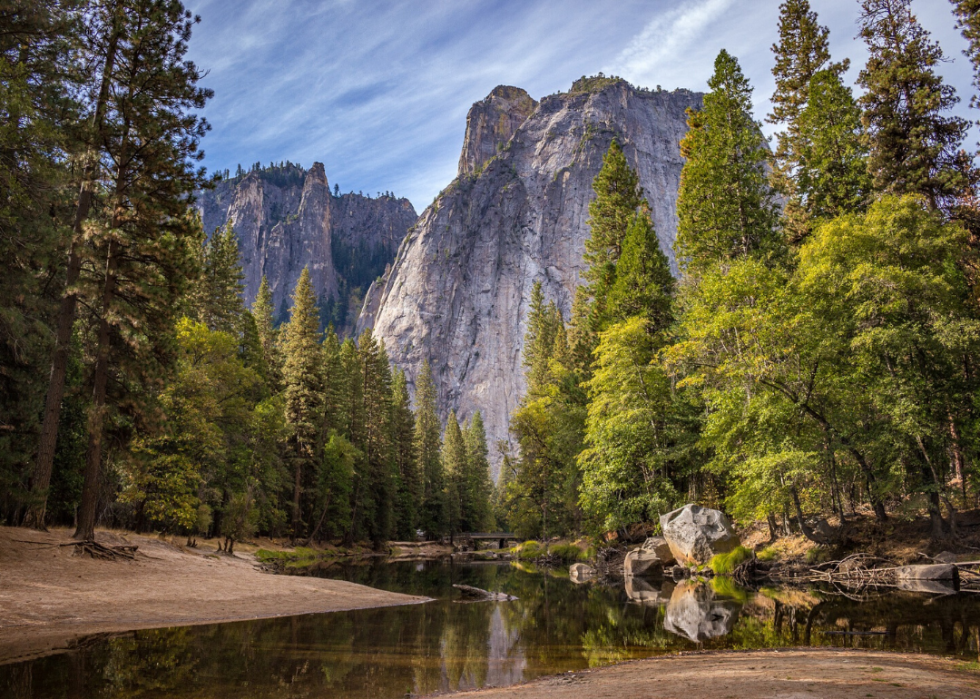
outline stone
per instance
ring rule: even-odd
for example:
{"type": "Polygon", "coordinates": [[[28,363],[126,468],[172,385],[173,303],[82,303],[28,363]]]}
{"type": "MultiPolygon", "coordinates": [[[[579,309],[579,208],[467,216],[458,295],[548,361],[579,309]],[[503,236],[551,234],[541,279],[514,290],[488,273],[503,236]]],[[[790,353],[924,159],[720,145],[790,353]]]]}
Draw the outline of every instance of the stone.
{"type": "Polygon", "coordinates": [[[576,563],[571,565],[569,571],[570,579],[575,583],[582,583],[594,580],[597,576],[597,572],[595,568],[583,563],[576,563]]]}
{"type": "Polygon", "coordinates": [[[660,521],[664,537],[678,563],[683,564],[695,563],[701,565],[706,564],[715,554],[731,552],[740,542],[727,516],[719,511],[690,504],[661,516],[660,521]]]}
{"type": "Polygon", "coordinates": [[[662,583],[658,589],[642,578],[637,578],[627,577],[625,581],[625,590],[630,601],[640,604],[651,606],[659,606],[667,604],[671,597],[674,587],[673,583],[669,582],[662,583]]]}
{"type": "Polygon", "coordinates": [[[941,564],[954,564],[957,562],[958,556],[953,553],[948,551],[944,551],[932,558],[934,561],[941,564]]]}
{"type": "Polygon", "coordinates": [[[665,538],[661,536],[655,537],[648,537],[641,547],[647,551],[655,553],[665,567],[671,565],[675,562],[675,558],[665,538]]]}
{"type": "Polygon", "coordinates": [[[625,557],[623,567],[625,577],[644,576],[660,579],[663,577],[664,565],[662,560],[654,552],[646,550],[642,548],[631,550],[625,557]]]}
{"type": "Polygon", "coordinates": [[[958,590],[960,580],[958,567],[951,564],[938,564],[934,565],[915,565],[899,567],[894,573],[900,586],[904,583],[909,583],[927,581],[941,581],[958,590]]]}
{"type": "MultiPolygon", "coordinates": [[[[263,275],[267,277],[276,314],[281,318],[291,303],[291,296],[302,269],[308,266],[316,295],[322,299],[336,295],[342,282],[354,287],[365,282],[349,278],[345,264],[358,255],[375,260],[380,267],[374,275],[379,276],[392,261],[408,230],[417,221],[417,214],[408,199],[385,196],[373,198],[351,193],[333,196],[322,163],[314,163],[309,170],[295,165],[249,172],[244,176],[217,182],[215,188],[198,193],[195,205],[201,215],[204,228],[208,234],[230,221],[238,238],[244,276],[244,300],[248,306],[253,302],[263,275]]],[[[348,310],[349,320],[337,330],[344,334],[352,332],[360,307],[348,310]]]]}
{"type": "MultiPolygon", "coordinates": [[[[661,247],[677,273],[673,247],[677,227],[676,198],[683,161],[678,143],[687,131],[685,109],[702,107],[702,95],[687,90],[663,91],[638,89],[621,80],[608,80],[542,98],[525,118],[530,98],[508,98],[500,88],[471,110],[458,175],[423,213],[402,244],[383,283],[369,292],[357,331],[370,327],[384,344],[393,363],[405,371],[412,391],[424,361],[430,361],[443,420],[452,409],[461,421],[481,410],[489,444],[501,444],[513,454],[517,449],[508,423],[526,388],[522,354],[533,284],[540,281],[546,301],[554,301],[567,319],[584,270],[584,242],[590,236],[588,206],[594,195],[591,184],[613,139],[618,139],[646,194],[661,247]],[[491,111],[504,126],[489,128],[491,111]],[[484,161],[492,142],[495,155],[484,161]]],[[[499,475],[500,451],[492,449],[493,478],[499,475]]]]}
{"type": "Polygon", "coordinates": [[[476,601],[516,601],[518,598],[505,593],[497,592],[492,592],[471,586],[459,584],[454,584],[453,588],[459,590],[462,597],[469,600],[476,601]]]}
{"type": "Polygon", "coordinates": [[[686,638],[696,643],[723,636],[731,632],[737,619],[740,606],[736,601],[717,599],[713,591],[708,585],[687,581],[679,584],[674,589],[666,608],[664,626],[667,631],[686,638]]]}

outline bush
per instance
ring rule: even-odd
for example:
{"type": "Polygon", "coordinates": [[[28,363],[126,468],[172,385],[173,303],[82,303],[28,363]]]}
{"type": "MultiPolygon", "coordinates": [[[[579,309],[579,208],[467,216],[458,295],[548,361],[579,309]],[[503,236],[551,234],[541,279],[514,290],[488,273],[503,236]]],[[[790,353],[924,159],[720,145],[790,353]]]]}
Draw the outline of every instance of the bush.
{"type": "Polygon", "coordinates": [[[512,553],[520,560],[527,561],[536,559],[543,555],[544,552],[539,542],[530,540],[516,546],[512,549],[512,553]]]}
{"type": "Polygon", "coordinates": [[[807,563],[812,564],[821,563],[830,560],[830,550],[822,547],[817,546],[808,550],[807,551],[805,557],[807,563]]]}
{"type": "Polygon", "coordinates": [[[753,551],[743,546],[739,546],[727,554],[716,554],[710,561],[708,565],[716,575],[729,575],[740,565],[746,561],[754,557],[753,551]]]}

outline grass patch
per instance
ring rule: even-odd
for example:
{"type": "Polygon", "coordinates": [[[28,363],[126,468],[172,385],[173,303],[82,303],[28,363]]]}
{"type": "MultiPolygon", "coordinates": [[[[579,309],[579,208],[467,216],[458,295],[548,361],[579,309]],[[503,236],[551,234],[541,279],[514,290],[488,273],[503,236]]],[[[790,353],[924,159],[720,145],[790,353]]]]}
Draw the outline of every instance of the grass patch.
{"type": "Polygon", "coordinates": [[[587,553],[574,544],[557,544],[548,548],[548,554],[558,557],[563,563],[568,564],[580,561],[587,560],[587,553]]]}
{"type": "Polygon", "coordinates": [[[758,551],[757,558],[759,560],[765,562],[773,561],[779,558],[780,554],[774,547],[770,546],[758,551]]]}
{"type": "Polygon", "coordinates": [[[708,565],[716,575],[729,575],[740,565],[754,556],[753,551],[743,546],[739,546],[730,552],[713,556],[708,565]]]}
{"type": "Polygon", "coordinates": [[[530,540],[511,548],[511,552],[516,556],[518,560],[525,561],[529,561],[534,560],[540,557],[544,554],[544,549],[538,541],[530,540]]]}
{"type": "Polygon", "coordinates": [[[260,562],[273,565],[282,568],[291,568],[296,569],[305,568],[320,562],[333,559],[334,555],[330,552],[312,549],[307,547],[298,547],[292,550],[280,551],[261,549],[255,552],[255,556],[260,562]]]}

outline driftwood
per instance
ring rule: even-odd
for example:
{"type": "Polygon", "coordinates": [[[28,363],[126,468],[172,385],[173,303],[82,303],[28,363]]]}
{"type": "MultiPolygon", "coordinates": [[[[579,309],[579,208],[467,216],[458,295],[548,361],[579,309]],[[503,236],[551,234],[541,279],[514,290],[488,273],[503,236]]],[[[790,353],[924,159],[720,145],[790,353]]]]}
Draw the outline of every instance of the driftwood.
{"type": "Polygon", "coordinates": [[[518,599],[505,593],[493,592],[470,586],[458,584],[454,584],[453,587],[461,592],[463,597],[473,601],[513,601],[518,599]]]}

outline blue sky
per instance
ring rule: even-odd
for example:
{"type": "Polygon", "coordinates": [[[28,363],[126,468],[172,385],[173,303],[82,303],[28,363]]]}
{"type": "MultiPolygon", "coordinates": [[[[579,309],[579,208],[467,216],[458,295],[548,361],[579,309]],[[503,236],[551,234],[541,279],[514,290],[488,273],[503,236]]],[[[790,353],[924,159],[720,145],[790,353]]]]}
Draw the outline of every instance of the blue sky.
{"type": "MultiPolygon", "coordinates": [[[[307,166],[322,161],[331,184],[372,195],[383,190],[408,197],[420,213],[455,176],[468,108],[500,83],[524,87],[535,99],[568,88],[578,76],[604,71],[645,87],[705,89],[716,53],[723,47],[738,57],[755,90],[756,119],[767,114],[772,87],[770,46],[777,39],[778,0],[255,0],[186,0],[187,7],[202,17],[191,42],[190,58],[209,73],[204,83],[216,92],[204,113],[213,127],[203,142],[209,171],[287,159],[307,166]]],[[[942,45],[949,60],[940,71],[964,99],[958,112],[969,117],[970,69],[947,0],[913,0],[918,19],[942,45]]],[[[858,0],[810,0],[824,24],[830,27],[833,58],[850,57],[852,82],[867,55],[857,33],[858,0]]]]}

